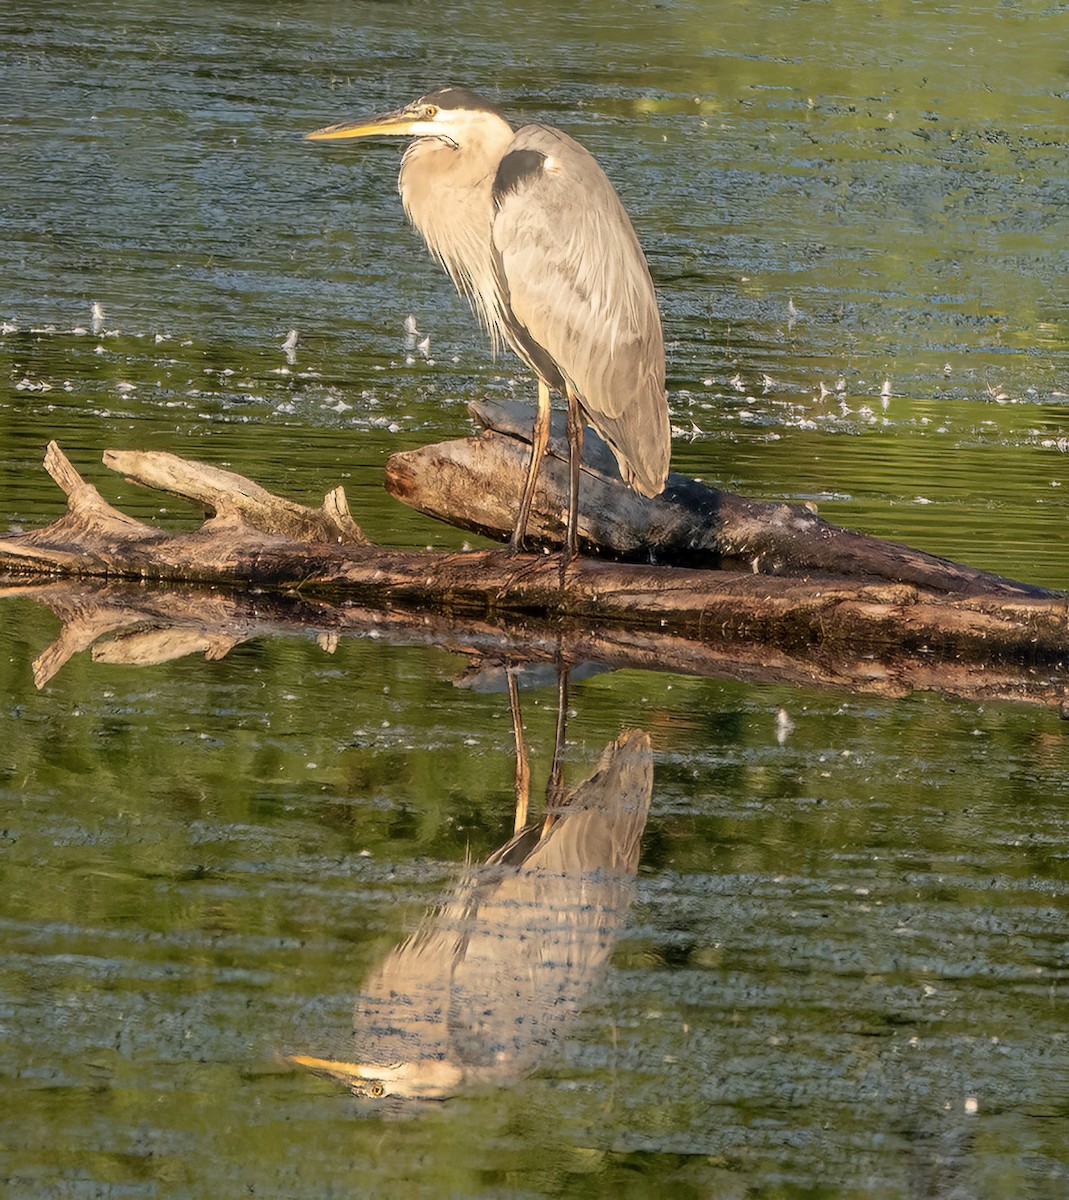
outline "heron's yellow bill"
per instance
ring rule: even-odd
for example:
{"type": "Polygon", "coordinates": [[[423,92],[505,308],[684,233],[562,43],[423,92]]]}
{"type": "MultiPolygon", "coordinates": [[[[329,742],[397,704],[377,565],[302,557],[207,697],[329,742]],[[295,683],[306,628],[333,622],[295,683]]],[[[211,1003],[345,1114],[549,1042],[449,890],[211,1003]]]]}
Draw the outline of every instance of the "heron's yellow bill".
{"type": "Polygon", "coordinates": [[[412,132],[419,119],[416,114],[402,110],[364,118],[354,121],[328,126],[304,135],[307,140],[347,140],[379,134],[396,135],[404,135],[412,132]]]}
{"type": "Polygon", "coordinates": [[[286,1055],[288,1061],[313,1071],[326,1073],[349,1082],[357,1082],[365,1078],[362,1067],[358,1064],[332,1060],[328,1060],[302,1055],[286,1055]]]}

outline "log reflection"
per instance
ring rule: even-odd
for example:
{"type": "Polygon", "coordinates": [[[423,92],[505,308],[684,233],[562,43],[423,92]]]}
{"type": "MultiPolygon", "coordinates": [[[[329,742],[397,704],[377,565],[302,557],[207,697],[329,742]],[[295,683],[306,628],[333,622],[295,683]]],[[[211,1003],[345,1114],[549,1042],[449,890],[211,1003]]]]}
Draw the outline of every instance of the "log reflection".
{"type": "Polygon", "coordinates": [[[606,747],[594,772],[577,786],[559,794],[545,820],[522,830],[482,863],[472,866],[449,896],[416,933],[392,951],[365,984],[356,1002],[351,1042],[337,1056],[292,1055],[292,1062],[338,1079],[359,1095],[442,1100],[470,1087],[503,1085],[531,1072],[562,1037],[602,977],[631,901],[641,839],[650,807],[653,773],[650,739],[644,731],[630,729],[606,747]]]}
{"type": "Polygon", "coordinates": [[[217,589],[80,580],[14,583],[0,574],[0,599],[32,599],[49,606],[63,624],[58,637],[33,663],[35,685],[45,687],[74,655],[90,649],[95,662],[144,666],[156,665],[195,652],[217,660],[248,640],[293,635],[313,637],[326,654],[336,651],[341,637],[375,637],[399,645],[434,645],[476,659],[494,658],[540,665],[550,676],[560,660],[573,665],[573,680],[583,670],[639,669],[761,683],[825,686],[885,697],[902,697],[918,690],[932,690],[978,701],[1005,700],[1062,708],[1066,705],[1064,630],[1056,664],[1048,661],[1048,650],[1035,640],[1027,663],[996,656],[982,666],[965,655],[941,654],[927,642],[896,646],[889,642],[876,654],[866,642],[840,649],[802,637],[790,652],[750,639],[748,629],[729,627],[711,614],[695,637],[655,628],[631,629],[544,621],[528,616],[513,621],[499,614],[478,616],[341,601],[299,593],[226,592],[217,589]]]}

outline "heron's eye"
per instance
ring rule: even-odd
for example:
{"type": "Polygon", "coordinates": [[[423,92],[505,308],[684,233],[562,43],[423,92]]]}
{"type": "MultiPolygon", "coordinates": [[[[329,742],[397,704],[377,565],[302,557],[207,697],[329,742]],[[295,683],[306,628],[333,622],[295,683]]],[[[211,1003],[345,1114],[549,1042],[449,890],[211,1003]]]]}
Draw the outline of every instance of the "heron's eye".
{"type": "Polygon", "coordinates": [[[432,104],[429,104],[423,107],[422,117],[429,120],[435,118],[438,112],[438,107],[432,104]]]}
{"type": "Polygon", "coordinates": [[[367,1094],[373,1098],[380,1098],[384,1095],[385,1091],[384,1085],[380,1082],[373,1082],[367,1090],[367,1094]]]}

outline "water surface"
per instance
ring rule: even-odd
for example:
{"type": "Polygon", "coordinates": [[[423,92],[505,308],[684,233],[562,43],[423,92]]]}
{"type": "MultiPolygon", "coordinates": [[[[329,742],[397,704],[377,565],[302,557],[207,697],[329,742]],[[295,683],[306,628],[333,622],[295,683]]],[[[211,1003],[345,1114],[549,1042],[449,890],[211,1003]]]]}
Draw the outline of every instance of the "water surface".
{"type": "MultiPolygon", "coordinates": [[[[360,985],[459,877],[512,833],[513,732],[504,695],[454,687],[466,663],[439,648],[352,637],[330,654],[310,639],[257,640],[215,663],[193,658],[142,670],[75,658],[39,693],[30,669],[58,623],[33,602],[4,600],[0,625],[0,1043],[4,1180],[15,1195],[571,1195],[1064,1197],[1068,1188],[1069,728],[1053,714],[925,696],[886,704],[823,692],[628,672],[594,675],[573,685],[565,769],[577,781],[624,728],[647,730],[655,753],[654,793],[633,902],[602,987],[554,1054],[529,1078],[411,1111],[349,1098],[337,1084],[292,1070],[276,1053],[345,1027],[360,985]]],[[[404,510],[381,492],[382,464],[394,449],[468,432],[468,398],[530,396],[531,383],[511,359],[493,361],[469,313],[405,226],[395,191],[397,147],[330,149],[301,142],[301,131],[396,104],[445,81],[480,87],[521,120],[557,122],[599,155],[633,215],[663,301],[677,468],[756,496],[814,499],[826,517],[1023,579],[1069,588],[1066,79],[1062,7],[795,3],[570,6],[192,3],[173,13],[139,2],[15,3],[0,14],[0,124],[5,148],[0,263],[0,520],[30,526],[60,512],[60,495],[37,465],[51,436],[125,509],[147,519],[189,520],[173,503],[134,489],[96,465],[105,446],[167,449],[238,469],[301,500],[342,482],[367,532],[387,544],[461,546],[465,537],[404,510]],[[410,313],[431,344],[425,357],[404,336],[410,313]],[[291,328],[301,337],[292,364],[281,347],[291,328]]],[[[550,771],[556,698],[552,688],[523,694],[537,795],[550,771]]]]}

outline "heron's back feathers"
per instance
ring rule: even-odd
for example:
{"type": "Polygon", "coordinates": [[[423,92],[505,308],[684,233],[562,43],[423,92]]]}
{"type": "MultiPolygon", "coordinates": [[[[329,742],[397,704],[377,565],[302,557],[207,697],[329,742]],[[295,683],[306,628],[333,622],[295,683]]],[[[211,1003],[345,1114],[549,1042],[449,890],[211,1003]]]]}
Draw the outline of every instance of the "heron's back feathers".
{"type": "Polygon", "coordinates": [[[503,305],[505,339],[553,386],[571,388],[590,422],[614,448],[624,480],[650,496],[664,489],[670,453],[670,430],[666,397],[663,337],[656,297],[646,260],[629,219],[608,178],[588,151],[561,131],[540,125],[527,125],[516,133],[497,169],[492,189],[494,258],[503,305]]]}

